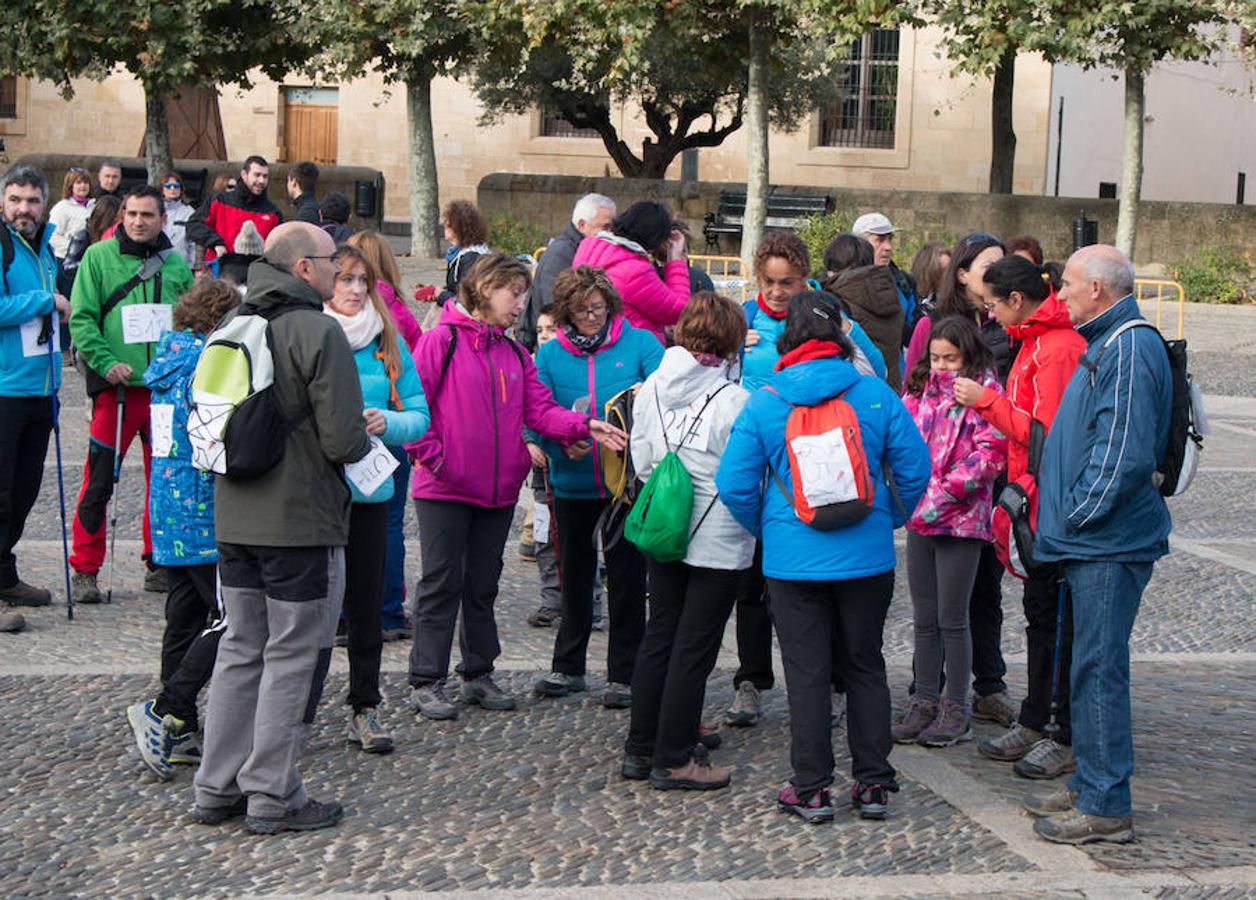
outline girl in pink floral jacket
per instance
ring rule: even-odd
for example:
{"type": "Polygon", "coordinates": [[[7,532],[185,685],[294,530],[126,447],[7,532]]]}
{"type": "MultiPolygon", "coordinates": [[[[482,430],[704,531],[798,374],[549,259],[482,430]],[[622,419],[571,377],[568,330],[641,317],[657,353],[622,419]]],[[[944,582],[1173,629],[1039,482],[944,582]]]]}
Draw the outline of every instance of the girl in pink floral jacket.
{"type": "Polygon", "coordinates": [[[909,373],[903,400],[929,447],[932,478],[907,526],[907,563],[914,618],[916,691],[905,716],[892,730],[899,743],[918,742],[926,746],[946,746],[972,738],[966,692],[971,678],[971,641],[968,617],[969,602],[984,542],[990,541],[993,483],[1006,466],[1006,438],[978,414],[954,400],[954,382],[961,374],[1001,393],[992,358],[973,321],[965,317],[947,317],[933,323],[928,352],[909,373]],[[946,696],[941,696],[940,683],[945,658],[946,696]]]}

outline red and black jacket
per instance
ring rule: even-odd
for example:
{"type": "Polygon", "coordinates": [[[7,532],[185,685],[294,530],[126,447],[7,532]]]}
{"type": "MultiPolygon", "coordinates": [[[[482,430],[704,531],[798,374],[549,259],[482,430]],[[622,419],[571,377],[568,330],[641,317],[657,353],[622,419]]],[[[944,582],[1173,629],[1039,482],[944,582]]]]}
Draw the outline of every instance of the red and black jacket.
{"type": "Polygon", "coordinates": [[[205,259],[207,263],[215,258],[214,247],[220,245],[225,246],[229,252],[233,250],[236,239],[245,221],[252,220],[262,240],[279,224],[283,222],[283,216],[279,208],[264,195],[256,196],[241,182],[234,190],[212,195],[204,202],[189,219],[186,228],[187,239],[206,248],[205,259]]]}

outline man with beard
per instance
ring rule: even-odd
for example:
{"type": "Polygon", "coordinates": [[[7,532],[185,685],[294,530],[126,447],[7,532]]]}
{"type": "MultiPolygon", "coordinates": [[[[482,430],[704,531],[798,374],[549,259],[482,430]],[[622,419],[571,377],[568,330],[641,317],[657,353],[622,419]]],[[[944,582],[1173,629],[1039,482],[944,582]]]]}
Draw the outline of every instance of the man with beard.
{"type": "Polygon", "coordinates": [[[263,241],[283,219],[282,211],[266,196],[269,180],[269,165],[264,158],[254,155],[246,159],[235,187],[221,193],[211,195],[188,220],[186,231],[188,239],[206,248],[205,259],[206,263],[231,251],[245,221],[252,221],[263,241]]]}

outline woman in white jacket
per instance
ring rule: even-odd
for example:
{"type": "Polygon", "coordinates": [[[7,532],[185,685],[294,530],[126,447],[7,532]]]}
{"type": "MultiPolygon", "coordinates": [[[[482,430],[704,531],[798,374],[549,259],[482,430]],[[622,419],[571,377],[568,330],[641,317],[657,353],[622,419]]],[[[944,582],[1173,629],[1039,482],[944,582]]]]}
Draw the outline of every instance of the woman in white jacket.
{"type": "Polygon", "coordinates": [[[53,206],[49,213],[49,221],[56,227],[48,242],[56,258],[64,261],[70,241],[74,233],[86,227],[87,220],[94,203],[91,196],[92,184],[90,175],[82,167],[72,167],[66,173],[63,184],[62,199],[53,206]]]}
{"type": "Polygon", "coordinates": [[[633,675],[631,723],[621,772],[628,779],[648,779],[655,789],[714,789],[728,786],[731,769],[711,766],[698,742],[706,679],[713,669],[742,571],[751,565],[755,539],[734,520],[718,497],[713,479],[734,422],[750,394],[729,378],[746,333],[745,315],[738,305],[711,292],[695,294],[682,313],[674,332],[677,345],[667,350],[658,369],[644,382],[634,401],[630,453],[639,478],[646,479],[670,448],[675,449],[693,481],[694,493],[688,552],[682,563],[648,562],[649,616],[633,675]]]}

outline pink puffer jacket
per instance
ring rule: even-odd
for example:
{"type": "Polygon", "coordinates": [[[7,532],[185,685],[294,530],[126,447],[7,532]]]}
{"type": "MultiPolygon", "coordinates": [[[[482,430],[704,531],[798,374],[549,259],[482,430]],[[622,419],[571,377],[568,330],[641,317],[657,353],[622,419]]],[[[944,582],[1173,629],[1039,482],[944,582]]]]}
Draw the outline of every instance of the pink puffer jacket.
{"type": "Polygon", "coordinates": [[[572,261],[572,267],[587,265],[603,269],[623,300],[625,316],[633,326],[651,331],[660,342],[666,345],[664,329],[676,323],[690,298],[690,283],[688,265],[683,259],[668,261],[661,280],[650,258],[640,246],[630,241],[603,232],[583,239],[572,261]]]}

